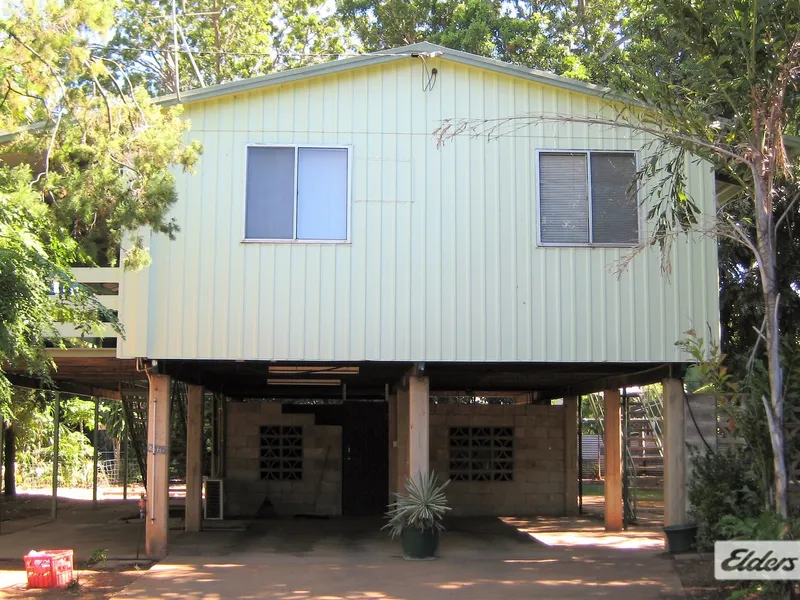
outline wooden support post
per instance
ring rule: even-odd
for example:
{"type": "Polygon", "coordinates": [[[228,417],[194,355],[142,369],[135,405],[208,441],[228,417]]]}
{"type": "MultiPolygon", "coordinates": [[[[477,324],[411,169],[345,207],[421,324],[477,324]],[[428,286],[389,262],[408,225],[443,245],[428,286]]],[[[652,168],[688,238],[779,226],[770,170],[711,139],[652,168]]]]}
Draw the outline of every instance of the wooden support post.
{"type": "Polygon", "coordinates": [[[409,410],[409,389],[398,388],[396,396],[397,425],[397,441],[396,464],[396,489],[398,493],[406,491],[406,484],[410,474],[409,465],[409,422],[410,415],[409,410]]]}
{"type": "Polygon", "coordinates": [[[395,502],[394,494],[398,492],[398,433],[397,396],[394,394],[387,394],[388,414],[388,427],[389,431],[388,452],[389,461],[388,472],[389,487],[388,492],[388,503],[395,502]]]}
{"type": "Polygon", "coordinates": [[[578,515],[578,405],[579,397],[574,396],[564,398],[564,435],[565,443],[564,447],[565,473],[565,515],[578,515]]]}
{"type": "Polygon", "coordinates": [[[430,432],[429,427],[429,378],[419,376],[410,376],[409,381],[409,456],[408,460],[410,477],[417,479],[420,475],[429,473],[430,462],[429,457],[430,432]]]}
{"type": "Polygon", "coordinates": [[[605,495],[605,531],[621,531],[623,526],[622,483],[621,442],[621,410],[620,393],[617,388],[603,391],[604,399],[604,426],[605,466],[606,470],[604,487],[605,495]]]}
{"type": "Polygon", "coordinates": [[[57,390],[54,394],[54,435],[52,479],[52,493],[51,518],[56,520],[58,509],[58,497],[59,449],[60,417],[60,394],[57,390]]]}
{"type": "Polygon", "coordinates": [[[200,531],[201,527],[202,501],[202,456],[203,434],[203,411],[204,387],[197,385],[188,385],[187,430],[186,465],[185,531],[200,531]]]}
{"type": "Polygon", "coordinates": [[[664,526],[686,524],[686,465],[684,391],[682,379],[668,378],[663,381],[664,448],[664,526]]]}
{"type": "Polygon", "coordinates": [[[98,494],[98,474],[99,452],[99,418],[100,398],[95,398],[93,433],[93,476],[92,499],[92,504],[93,508],[97,508],[98,494]]]}
{"type": "Polygon", "coordinates": [[[150,375],[147,439],[147,507],[145,539],[145,550],[147,558],[160,559],[166,557],[167,549],[169,510],[169,451],[171,379],[168,375],[150,375]]]}

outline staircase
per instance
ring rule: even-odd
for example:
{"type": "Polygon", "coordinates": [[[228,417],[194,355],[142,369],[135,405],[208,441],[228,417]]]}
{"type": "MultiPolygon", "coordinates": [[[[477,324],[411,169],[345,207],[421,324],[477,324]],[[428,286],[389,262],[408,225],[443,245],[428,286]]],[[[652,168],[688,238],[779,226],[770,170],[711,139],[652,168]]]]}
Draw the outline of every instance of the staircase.
{"type": "MultiPolygon", "coordinates": [[[[663,433],[662,404],[660,398],[652,398],[644,394],[628,396],[627,424],[626,428],[626,415],[623,414],[623,453],[626,487],[623,491],[626,513],[628,522],[636,522],[638,493],[645,490],[659,490],[663,488],[664,459],[663,454],[663,433]]],[[[597,416],[600,435],[604,438],[604,400],[601,394],[593,394],[588,397],[592,412],[597,416]]]]}
{"type": "Polygon", "coordinates": [[[631,485],[638,489],[661,489],[663,485],[664,464],[663,449],[663,422],[661,412],[661,402],[650,399],[645,396],[629,398],[628,419],[628,432],[625,440],[627,453],[629,461],[629,478],[634,480],[631,485]]]}

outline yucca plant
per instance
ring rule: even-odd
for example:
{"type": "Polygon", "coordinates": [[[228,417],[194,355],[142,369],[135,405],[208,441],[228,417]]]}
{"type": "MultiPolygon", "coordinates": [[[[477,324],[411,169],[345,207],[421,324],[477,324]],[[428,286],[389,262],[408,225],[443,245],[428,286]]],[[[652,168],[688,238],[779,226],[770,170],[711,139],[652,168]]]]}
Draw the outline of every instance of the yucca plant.
{"type": "Polygon", "coordinates": [[[390,520],[382,529],[390,529],[392,538],[400,536],[404,529],[412,528],[422,530],[433,530],[438,531],[444,529],[441,523],[442,518],[450,508],[447,504],[447,500],[443,491],[449,483],[449,480],[440,486],[436,473],[421,473],[417,481],[409,477],[406,484],[406,492],[395,494],[397,501],[389,505],[389,509],[386,515],[390,520]]]}

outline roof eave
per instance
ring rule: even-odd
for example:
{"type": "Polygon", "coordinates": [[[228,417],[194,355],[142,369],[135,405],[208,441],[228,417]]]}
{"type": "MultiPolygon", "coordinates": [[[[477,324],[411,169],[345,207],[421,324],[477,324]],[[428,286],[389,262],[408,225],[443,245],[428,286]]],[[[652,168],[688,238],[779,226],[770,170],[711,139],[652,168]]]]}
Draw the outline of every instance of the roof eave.
{"type": "Polygon", "coordinates": [[[158,104],[166,106],[202,101],[232,94],[241,93],[272,86],[290,83],[315,77],[343,72],[362,67],[376,65],[405,58],[405,55],[391,56],[382,53],[378,56],[368,55],[344,58],[326,63],[291,69],[257,77],[181,92],[179,100],[177,93],[160,97],[155,100],[158,104]]]}

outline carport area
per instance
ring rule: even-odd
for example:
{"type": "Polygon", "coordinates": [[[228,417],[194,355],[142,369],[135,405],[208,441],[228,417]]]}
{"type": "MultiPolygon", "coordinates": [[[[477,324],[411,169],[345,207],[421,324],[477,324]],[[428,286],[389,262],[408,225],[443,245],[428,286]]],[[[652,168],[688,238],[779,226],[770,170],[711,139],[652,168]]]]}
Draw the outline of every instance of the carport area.
{"type": "MultiPolygon", "coordinates": [[[[127,418],[147,490],[142,548],[148,559],[163,559],[182,532],[197,534],[214,518],[221,523],[309,517],[315,522],[382,515],[394,492],[403,490],[409,477],[432,471],[451,481],[447,493],[453,517],[487,518],[508,515],[531,517],[579,516],[579,395],[595,390],[603,390],[605,443],[604,525],[607,532],[623,531],[621,393],[627,386],[662,380],[667,434],[665,446],[665,525],[681,523],[685,517],[684,474],[684,400],[681,364],[613,363],[592,364],[504,363],[373,363],[343,364],[153,360],[136,362],[135,367],[147,380],[119,381],[119,390],[92,388],[88,391],[118,398],[135,418],[127,418]],[[175,484],[174,464],[185,466],[185,509],[173,515],[169,496],[175,484]],[[178,515],[184,518],[177,526],[171,521],[178,515]]],[[[77,385],[90,385],[89,381],[57,381],[78,394],[77,385]]],[[[79,379],[79,364],[60,372],[79,379]]]]}
{"type": "MultiPolygon", "coordinates": [[[[665,554],[659,529],[634,527],[625,532],[606,533],[602,522],[573,517],[529,518],[460,517],[447,519],[438,561],[409,562],[401,558],[399,540],[391,540],[382,528],[382,518],[336,517],[332,518],[277,518],[227,521],[200,532],[181,532],[179,518],[173,524],[169,555],[112,597],[144,599],[168,597],[297,600],[331,600],[368,598],[436,600],[440,598],[483,599],[616,597],[620,598],[683,598],[682,589],[671,560],[665,554]]],[[[139,526],[138,520],[130,520],[134,504],[104,501],[96,511],[78,504],[65,507],[58,523],[29,521],[28,526],[3,534],[0,546],[0,587],[0,596],[28,597],[19,582],[24,581],[20,556],[32,546],[75,546],[78,562],[86,559],[93,548],[105,548],[109,559],[133,558],[139,526]]]]}

